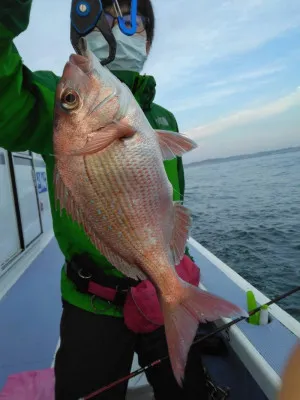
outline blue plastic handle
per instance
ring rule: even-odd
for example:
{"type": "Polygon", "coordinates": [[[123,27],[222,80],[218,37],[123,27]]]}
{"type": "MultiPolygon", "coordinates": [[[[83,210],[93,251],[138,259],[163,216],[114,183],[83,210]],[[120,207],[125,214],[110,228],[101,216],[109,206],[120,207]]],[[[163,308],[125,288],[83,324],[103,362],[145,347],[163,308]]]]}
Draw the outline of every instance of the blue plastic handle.
{"type": "Polygon", "coordinates": [[[73,0],[71,10],[71,23],[76,32],[80,35],[84,35],[88,33],[96,27],[101,15],[102,11],[102,4],[101,0],[73,0]]]}
{"type": "Polygon", "coordinates": [[[120,29],[123,33],[129,36],[133,35],[136,33],[137,29],[136,18],[137,20],[137,0],[131,0],[131,27],[127,27],[122,17],[120,16],[118,16],[118,21],[120,29]]]}

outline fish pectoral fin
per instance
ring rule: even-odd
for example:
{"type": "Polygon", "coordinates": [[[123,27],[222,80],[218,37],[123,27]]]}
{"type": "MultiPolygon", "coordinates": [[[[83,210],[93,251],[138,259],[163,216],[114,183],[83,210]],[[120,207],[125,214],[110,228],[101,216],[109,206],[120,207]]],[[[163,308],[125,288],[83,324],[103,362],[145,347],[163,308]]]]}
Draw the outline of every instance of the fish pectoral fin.
{"type": "Polygon", "coordinates": [[[185,207],[178,202],[174,202],[174,224],[171,242],[170,247],[172,252],[174,264],[178,265],[183,257],[185,252],[186,243],[188,239],[190,226],[191,226],[192,220],[189,209],[185,207]]]}
{"type": "Polygon", "coordinates": [[[123,137],[127,137],[131,136],[135,133],[134,129],[124,122],[120,121],[121,122],[115,122],[115,121],[100,129],[91,135],[88,140],[84,147],[76,151],[72,152],[73,155],[82,156],[90,155],[99,152],[103,150],[116,140],[120,139],[123,137]]]}
{"type": "Polygon", "coordinates": [[[163,160],[169,160],[174,158],[177,156],[182,156],[183,154],[196,148],[197,144],[192,140],[186,136],[180,133],[176,132],[161,130],[156,130],[156,131],[161,149],[163,160]]]}

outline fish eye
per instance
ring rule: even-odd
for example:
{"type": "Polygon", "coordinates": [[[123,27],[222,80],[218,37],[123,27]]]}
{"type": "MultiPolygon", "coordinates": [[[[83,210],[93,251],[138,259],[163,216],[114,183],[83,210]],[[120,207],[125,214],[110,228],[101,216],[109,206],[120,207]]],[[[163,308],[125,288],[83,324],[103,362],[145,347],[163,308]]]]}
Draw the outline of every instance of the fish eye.
{"type": "Polygon", "coordinates": [[[73,90],[67,90],[62,94],[61,99],[61,103],[62,107],[66,110],[75,110],[79,105],[79,96],[77,92],[73,90]]]}

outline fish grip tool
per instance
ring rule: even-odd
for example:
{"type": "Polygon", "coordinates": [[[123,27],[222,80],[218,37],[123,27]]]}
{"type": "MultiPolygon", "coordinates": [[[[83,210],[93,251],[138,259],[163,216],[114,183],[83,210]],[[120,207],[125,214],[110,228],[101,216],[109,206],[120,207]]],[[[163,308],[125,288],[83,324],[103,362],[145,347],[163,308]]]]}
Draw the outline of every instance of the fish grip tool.
{"type": "Polygon", "coordinates": [[[70,17],[71,19],[70,35],[71,43],[76,53],[83,55],[81,47],[82,39],[92,31],[97,28],[103,36],[107,42],[109,47],[109,54],[107,58],[100,61],[101,65],[106,65],[114,60],[116,53],[116,41],[111,29],[105,16],[101,0],[72,0],[70,17]]]}
{"type": "MultiPolygon", "coordinates": [[[[87,35],[96,28],[98,29],[108,43],[109,49],[109,54],[107,58],[100,61],[102,65],[107,65],[115,59],[117,44],[111,28],[106,18],[101,0],[72,0],[70,17],[71,21],[71,26],[70,35],[71,43],[75,51],[79,54],[84,55],[80,46],[81,39],[87,35]]],[[[131,0],[130,15],[130,22],[128,25],[124,20],[121,9],[117,0],[112,0],[112,5],[114,8],[116,13],[119,26],[122,33],[128,36],[134,35],[137,30],[137,24],[136,20],[137,16],[137,6],[138,0],[131,0]]]]}

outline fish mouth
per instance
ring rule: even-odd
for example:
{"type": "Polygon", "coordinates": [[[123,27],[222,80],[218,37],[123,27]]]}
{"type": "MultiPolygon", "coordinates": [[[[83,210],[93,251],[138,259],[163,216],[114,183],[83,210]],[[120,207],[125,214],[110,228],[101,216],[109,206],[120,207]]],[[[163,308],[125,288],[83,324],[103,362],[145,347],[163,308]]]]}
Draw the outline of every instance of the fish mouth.
{"type": "Polygon", "coordinates": [[[82,37],[79,41],[78,46],[79,46],[79,50],[81,54],[72,54],[69,58],[69,62],[75,65],[81,69],[84,73],[89,73],[92,69],[92,61],[90,56],[89,55],[88,47],[86,39],[82,37]]]}
{"type": "Polygon", "coordinates": [[[91,72],[92,68],[92,64],[91,60],[87,57],[77,54],[71,54],[68,62],[69,63],[76,66],[77,67],[83,72],[87,74],[87,73],[91,72]]]}

